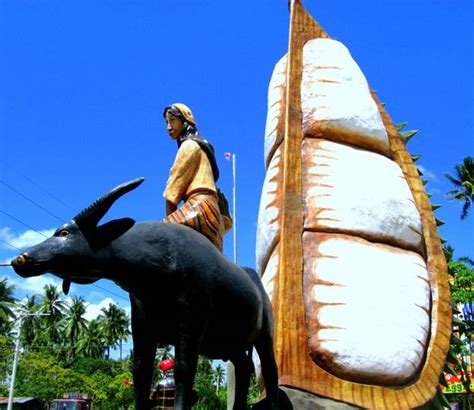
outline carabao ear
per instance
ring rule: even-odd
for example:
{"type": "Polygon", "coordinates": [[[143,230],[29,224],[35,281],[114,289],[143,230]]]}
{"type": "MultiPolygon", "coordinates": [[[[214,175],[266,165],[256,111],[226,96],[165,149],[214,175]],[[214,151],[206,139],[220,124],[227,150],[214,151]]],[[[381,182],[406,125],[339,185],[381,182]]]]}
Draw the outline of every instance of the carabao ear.
{"type": "Polygon", "coordinates": [[[131,228],[132,228],[135,223],[135,220],[131,218],[123,218],[110,221],[96,228],[94,234],[88,238],[91,245],[94,249],[98,249],[102,248],[106,246],[113,241],[121,236],[131,228]]]}

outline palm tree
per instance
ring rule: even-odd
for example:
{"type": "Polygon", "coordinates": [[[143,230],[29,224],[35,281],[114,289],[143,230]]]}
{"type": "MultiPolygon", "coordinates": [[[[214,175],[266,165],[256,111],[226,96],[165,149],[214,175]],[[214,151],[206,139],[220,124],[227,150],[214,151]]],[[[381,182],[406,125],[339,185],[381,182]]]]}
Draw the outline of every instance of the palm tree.
{"type": "Polygon", "coordinates": [[[461,219],[464,220],[467,216],[470,208],[474,199],[474,157],[467,156],[463,159],[463,163],[455,165],[456,176],[454,177],[447,173],[445,175],[447,179],[457,187],[457,188],[446,193],[449,200],[457,200],[463,202],[463,207],[461,213],[461,219]]]}
{"type": "Polygon", "coordinates": [[[23,317],[21,334],[21,342],[22,346],[27,348],[33,346],[41,333],[40,326],[41,324],[39,318],[34,316],[40,309],[40,305],[37,301],[37,295],[35,294],[31,296],[27,295],[26,299],[18,304],[17,307],[19,315],[23,317]]]}
{"type": "Polygon", "coordinates": [[[47,325],[47,332],[50,342],[56,344],[62,341],[62,337],[61,328],[64,316],[63,313],[65,305],[63,301],[60,298],[60,293],[54,285],[46,285],[44,288],[44,295],[41,296],[41,308],[44,313],[49,314],[44,318],[47,325]]]}
{"type": "Polygon", "coordinates": [[[130,334],[129,327],[130,322],[124,310],[114,304],[110,304],[107,308],[101,308],[103,315],[101,319],[107,344],[107,355],[110,359],[110,347],[116,347],[118,344],[120,348],[120,360],[122,360],[122,342],[127,339],[129,334],[130,334]]]}
{"type": "Polygon", "coordinates": [[[14,285],[8,285],[6,277],[0,281],[0,334],[6,335],[10,332],[12,327],[12,323],[11,319],[15,317],[13,310],[14,304],[16,300],[13,295],[14,291],[14,285]]]}
{"type": "Polygon", "coordinates": [[[225,370],[219,363],[214,370],[214,380],[216,384],[216,391],[218,394],[221,385],[223,382],[225,374],[225,370]]]}
{"type": "Polygon", "coordinates": [[[173,346],[169,345],[165,345],[165,346],[158,348],[157,353],[157,357],[160,362],[166,359],[172,358],[172,353],[173,346]]]}
{"type": "Polygon", "coordinates": [[[66,314],[66,322],[65,335],[67,339],[67,343],[71,348],[71,353],[75,354],[75,345],[84,334],[87,330],[87,320],[83,316],[86,311],[86,307],[84,302],[84,298],[74,296],[70,305],[67,309],[66,314]]]}
{"type": "Polygon", "coordinates": [[[84,357],[99,358],[103,357],[104,353],[106,349],[106,344],[104,335],[102,329],[102,324],[100,319],[94,319],[96,320],[91,320],[88,324],[87,330],[78,341],[76,345],[76,350],[78,354],[84,357]]]}

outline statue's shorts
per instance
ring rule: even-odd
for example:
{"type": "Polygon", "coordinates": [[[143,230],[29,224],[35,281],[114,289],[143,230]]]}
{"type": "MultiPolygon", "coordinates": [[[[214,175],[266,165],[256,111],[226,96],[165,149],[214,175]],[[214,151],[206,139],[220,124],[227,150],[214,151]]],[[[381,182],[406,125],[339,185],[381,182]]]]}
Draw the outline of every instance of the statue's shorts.
{"type": "Polygon", "coordinates": [[[161,221],[161,222],[182,224],[190,227],[205,235],[221,252],[223,248],[223,222],[216,195],[204,193],[196,193],[187,198],[183,206],[179,208],[161,221]]]}

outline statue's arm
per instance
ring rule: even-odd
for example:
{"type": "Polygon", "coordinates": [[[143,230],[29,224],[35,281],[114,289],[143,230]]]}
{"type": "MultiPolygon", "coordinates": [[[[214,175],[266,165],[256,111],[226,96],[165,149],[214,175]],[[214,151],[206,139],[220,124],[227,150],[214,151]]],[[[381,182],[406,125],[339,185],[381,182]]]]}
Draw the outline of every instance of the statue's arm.
{"type": "Polygon", "coordinates": [[[175,160],[170,172],[166,187],[163,195],[167,202],[167,213],[168,211],[168,202],[175,206],[179,203],[186,192],[198,168],[200,159],[200,147],[196,142],[189,140],[184,142],[179,149],[175,160]]]}

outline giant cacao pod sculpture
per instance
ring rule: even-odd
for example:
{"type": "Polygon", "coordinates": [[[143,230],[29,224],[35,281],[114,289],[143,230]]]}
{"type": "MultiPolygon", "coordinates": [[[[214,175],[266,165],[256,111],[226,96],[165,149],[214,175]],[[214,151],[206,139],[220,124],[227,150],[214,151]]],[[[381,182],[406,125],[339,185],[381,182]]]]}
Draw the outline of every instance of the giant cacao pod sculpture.
{"type": "Polygon", "coordinates": [[[368,85],[364,75],[343,44],[330,38],[305,10],[299,0],[293,0],[291,6],[289,52],[277,64],[270,82],[265,147],[266,174],[260,206],[257,240],[257,265],[272,303],[275,325],[275,345],[281,384],[360,406],[371,408],[403,409],[422,405],[434,397],[450,343],[451,317],[446,265],[431,206],[416,168],[396,128],[368,85]]]}

